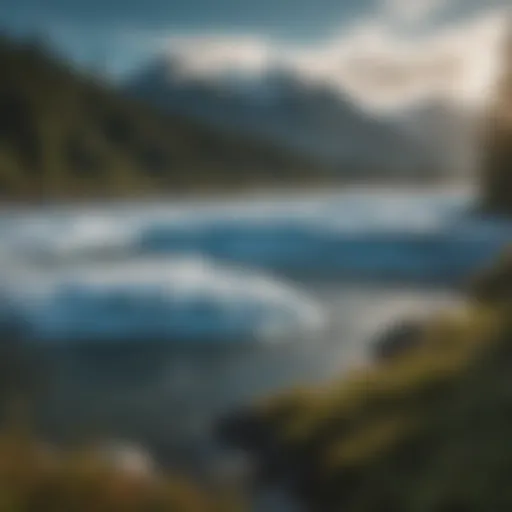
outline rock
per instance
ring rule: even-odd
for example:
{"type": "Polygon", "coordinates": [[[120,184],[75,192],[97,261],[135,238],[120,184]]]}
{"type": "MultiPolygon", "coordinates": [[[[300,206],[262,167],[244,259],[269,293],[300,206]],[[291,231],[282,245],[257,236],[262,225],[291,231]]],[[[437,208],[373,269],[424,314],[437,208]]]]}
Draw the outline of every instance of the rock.
{"type": "Polygon", "coordinates": [[[152,477],[156,470],[156,466],[152,457],[147,451],[140,447],[129,443],[125,443],[118,441],[113,441],[100,448],[101,459],[110,466],[113,470],[117,470],[132,475],[142,477],[152,477]]]}
{"type": "Polygon", "coordinates": [[[386,331],[382,337],[375,344],[373,350],[373,356],[376,361],[383,361],[398,357],[411,350],[417,347],[421,344],[426,322],[420,319],[406,319],[398,323],[386,331]]]}
{"type": "Polygon", "coordinates": [[[249,409],[240,409],[228,415],[220,420],[216,428],[216,437],[221,443],[251,452],[259,452],[269,444],[269,435],[268,428],[263,420],[253,411],[249,409]]]}
{"type": "Polygon", "coordinates": [[[253,479],[256,484],[262,485],[272,480],[273,476],[288,462],[282,459],[279,448],[280,445],[271,426],[266,421],[256,410],[240,409],[221,419],[217,425],[215,435],[219,442],[229,447],[246,453],[251,461],[253,479]]]}

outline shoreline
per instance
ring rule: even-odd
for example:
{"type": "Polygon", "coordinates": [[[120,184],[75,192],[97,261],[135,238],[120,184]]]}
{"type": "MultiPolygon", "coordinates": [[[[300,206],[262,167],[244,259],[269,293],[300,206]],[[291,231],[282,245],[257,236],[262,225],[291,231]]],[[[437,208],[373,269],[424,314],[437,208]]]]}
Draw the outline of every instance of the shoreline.
{"type": "Polygon", "coordinates": [[[470,183],[403,183],[391,184],[387,181],[382,183],[341,183],[313,186],[307,184],[303,186],[263,187],[240,188],[236,190],[224,189],[214,189],[206,191],[198,191],[160,194],[142,194],[96,197],[85,197],[51,198],[40,200],[0,200],[0,215],[4,213],[55,211],[72,209],[76,210],[100,207],[105,208],[122,208],[128,206],[175,206],[192,205],[197,202],[206,205],[217,205],[227,202],[235,204],[239,201],[243,201],[249,204],[265,201],[271,201],[276,200],[283,201],[312,200],[333,197],[350,193],[359,194],[392,194],[397,193],[404,194],[410,192],[416,194],[450,194],[474,195],[474,190],[470,183]]]}

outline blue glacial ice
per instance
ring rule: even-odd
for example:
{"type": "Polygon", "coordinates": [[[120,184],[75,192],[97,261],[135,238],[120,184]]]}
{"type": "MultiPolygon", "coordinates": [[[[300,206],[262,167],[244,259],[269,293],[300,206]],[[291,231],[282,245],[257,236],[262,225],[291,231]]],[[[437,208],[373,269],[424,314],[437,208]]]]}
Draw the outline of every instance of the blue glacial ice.
{"type": "Polygon", "coordinates": [[[184,252],[198,252],[219,260],[293,274],[333,277],[337,275],[370,278],[457,281],[468,276],[480,266],[488,264],[512,239],[512,222],[472,215],[469,199],[465,195],[394,194],[378,195],[368,194],[342,195],[330,200],[304,202],[288,205],[288,209],[271,204],[259,209],[243,208],[213,212],[206,216],[191,215],[178,220],[157,218],[143,226],[133,238],[134,249],[143,253],[174,254],[184,252]]]}
{"type": "Polygon", "coordinates": [[[225,267],[210,262],[201,257],[189,257],[185,259],[155,260],[140,260],[110,264],[79,266],[24,278],[16,283],[17,289],[10,288],[5,316],[14,315],[19,320],[23,334],[35,340],[51,342],[117,342],[208,341],[230,342],[248,340],[276,340],[312,332],[323,327],[324,323],[322,312],[314,301],[286,284],[248,271],[225,267]]]}

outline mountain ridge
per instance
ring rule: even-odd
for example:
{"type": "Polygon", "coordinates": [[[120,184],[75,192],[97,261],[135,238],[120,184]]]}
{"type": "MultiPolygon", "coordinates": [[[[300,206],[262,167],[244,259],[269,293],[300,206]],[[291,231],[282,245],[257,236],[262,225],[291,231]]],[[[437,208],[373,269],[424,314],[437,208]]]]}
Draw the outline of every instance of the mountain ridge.
{"type": "Polygon", "coordinates": [[[316,162],[335,168],[341,176],[349,178],[359,175],[364,178],[381,177],[421,177],[437,174],[439,164],[430,151],[389,119],[370,115],[345,95],[326,84],[305,80],[291,68],[274,65],[253,75],[234,70],[218,74],[200,74],[188,73],[185,65],[175,56],[159,55],[129,77],[121,86],[128,94],[169,112],[184,114],[213,126],[262,137],[282,148],[301,152],[316,162]]]}
{"type": "Polygon", "coordinates": [[[0,41],[0,68],[3,76],[0,85],[0,193],[5,198],[35,198],[125,196],[208,189],[242,188],[255,185],[299,184],[303,181],[313,183],[330,178],[320,167],[313,165],[300,155],[244,135],[224,133],[181,115],[160,112],[140,101],[124,97],[119,91],[73,69],[38,42],[20,43],[3,37],[0,41]]]}

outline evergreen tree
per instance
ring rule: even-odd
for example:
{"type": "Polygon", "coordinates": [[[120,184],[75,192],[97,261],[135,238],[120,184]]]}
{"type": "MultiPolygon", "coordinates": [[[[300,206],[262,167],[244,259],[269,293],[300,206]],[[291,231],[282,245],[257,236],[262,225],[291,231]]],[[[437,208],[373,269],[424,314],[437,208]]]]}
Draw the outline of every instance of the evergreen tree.
{"type": "Polygon", "coordinates": [[[484,153],[482,176],[483,196],[483,205],[485,210],[502,214],[512,214],[512,19],[511,17],[502,55],[503,69],[498,82],[496,94],[490,113],[487,128],[488,132],[484,153]]]}

